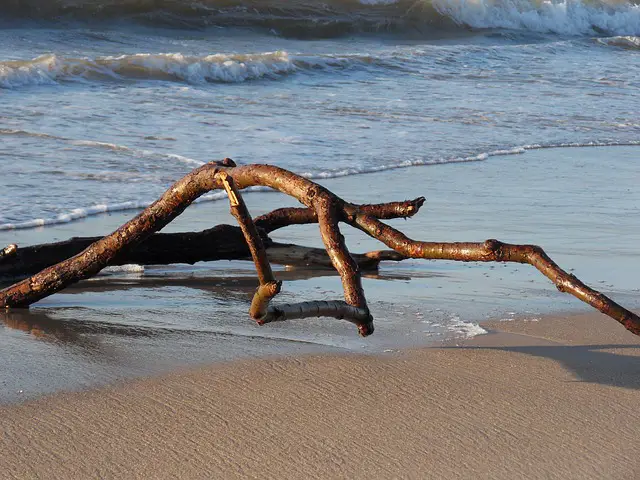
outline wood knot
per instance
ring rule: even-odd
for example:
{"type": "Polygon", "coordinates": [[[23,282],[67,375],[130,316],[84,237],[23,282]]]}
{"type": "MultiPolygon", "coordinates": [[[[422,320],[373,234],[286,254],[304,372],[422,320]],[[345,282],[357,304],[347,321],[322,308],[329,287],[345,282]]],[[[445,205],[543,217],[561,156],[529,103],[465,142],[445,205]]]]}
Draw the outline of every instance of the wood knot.
{"type": "Polygon", "coordinates": [[[502,244],[501,242],[495,239],[487,239],[484,243],[484,248],[493,253],[497,253],[500,251],[502,244]]]}
{"type": "Polygon", "coordinates": [[[316,197],[317,193],[317,188],[314,186],[310,186],[312,187],[309,187],[306,193],[307,198],[312,199],[316,197]]]}

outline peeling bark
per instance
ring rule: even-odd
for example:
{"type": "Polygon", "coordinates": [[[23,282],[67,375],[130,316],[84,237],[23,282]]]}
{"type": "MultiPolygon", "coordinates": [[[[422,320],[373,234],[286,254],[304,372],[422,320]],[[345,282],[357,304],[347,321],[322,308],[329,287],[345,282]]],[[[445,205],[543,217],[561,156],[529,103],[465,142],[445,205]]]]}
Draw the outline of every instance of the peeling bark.
{"type": "MultiPolygon", "coordinates": [[[[327,315],[348,319],[356,324],[362,336],[373,332],[373,324],[362,286],[359,266],[348,250],[338,226],[338,222],[344,222],[383,242],[396,253],[372,252],[366,256],[369,260],[413,258],[526,263],[532,265],[556,284],[559,290],[569,293],[615,319],[636,335],[640,335],[640,318],[604,295],[588,287],[556,265],[541,248],[533,245],[513,245],[491,240],[480,243],[446,243],[414,241],[378,219],[383,218],[410,217],[418,211],[424,202],[424,197],[409,201],[377,205],[359,205],[347,203],[323,187],[284,169],[268,165],[252,165],[236,167],[232,160],[226,159],[221,162],[212,162],[195,170],[171,186],[160,199],[113,233],[93,243],[81,252],[26,279],[0,291],[0,306],[5,308],[27,306],[80,280],[94,275],[126,252],[130,252],[154,233],[166,226],[197,198],[208,191],[224,188],[230,193],[232,208],[238,208],[237,215],[257,268],[261,286],[257,293],[258,299],[251,312],[261,322],[310,316],[327,315]],[[319,222],[320,232],[329,258],[342,279],[345,301],[313,302],[276,307],[266,306],[280,288],[273,276],[256,225],[271,231],[284,225],[319,222]],[[307,208],[277,210],[253,221],[241,200],[239,190],[256,185],[266,186],[296,198],[307,208]]],[[[4,249],[0,261],[8,255],[4,249]]]]}

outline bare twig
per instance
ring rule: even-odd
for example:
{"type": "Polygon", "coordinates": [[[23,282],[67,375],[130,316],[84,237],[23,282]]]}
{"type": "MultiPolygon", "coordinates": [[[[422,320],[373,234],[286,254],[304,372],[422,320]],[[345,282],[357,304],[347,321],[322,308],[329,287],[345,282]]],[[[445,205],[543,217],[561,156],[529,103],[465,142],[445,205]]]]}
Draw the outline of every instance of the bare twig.
{"type": "Polygon", "coordinates": [[[260,284],[256,291],[250,309],[250,316],[262,324],[270,301],[280,292],[281,282],[276,281],[261,239],[240,192],[236,188],[233,178],[224,170],[215,175],[222,183],[228,195],[232,214],[237,220],[241,228],[255,264],[260,284]]]}
{"type": "MultiPolygon", "coordinates": [[[[256,225],[268,233],[281,228],[294,225],[317,223],[318,220],[316,211],[309,208],[291,207],[287,207],[274,210],[258,217],[254,221],[256,225]]],[[[409,218],[416,214],[425,202],[425,197],[419,197],[413,200],[408,200],[401,202],[390,202],[381,204],[351,205],[361,212],[380,219],[409,218]]]]}

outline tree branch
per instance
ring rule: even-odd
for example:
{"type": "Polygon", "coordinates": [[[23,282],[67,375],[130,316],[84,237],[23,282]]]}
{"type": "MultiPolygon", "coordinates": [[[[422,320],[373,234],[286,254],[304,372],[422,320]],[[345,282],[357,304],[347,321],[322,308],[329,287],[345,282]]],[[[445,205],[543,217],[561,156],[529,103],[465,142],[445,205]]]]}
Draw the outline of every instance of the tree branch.
{"type": "Polygon", "coordinates": [[[559,291],[569,293],[619,322],[628,330],[640,336],[640,317],[621,306],[603,294],[587,286],[576,277],[566,272],[550,259],[541,247],[534,245],[516,245],[504,243],[494,239],[490,239],[480,243],[455,242],[451,243],[435,242],[425,242],[412,240],[401,232],[368,215],[361,214],[356,216],[354,223],[365,232],[384,243],[395,251],[409,258],[436,259],[470,262],[512,262],[532,265],[555,284],[559,291]]]}
{"type": "Polygon", "coordinates": [[[263,325],[269,303],[281,290],[281,282],[276,281],[274,276],[260,236],[243,199],[232,178],[227,172],[223,171],[216,174],[222,183],[228,195],[232,214],[237,220],[244,235],[245,240],[250,250],[257,272],[260,284],[255,293],[250,308],[250,316],[263,325]]]}
{"type": "MultiPolygon", "coordinates": [[[[255,218],[254,221],[257,227],[261,228],[268,233],[281,228],[294,225],[317,223],[318,219],[315,211],[309,208],[291,207],[287,207],[278,209],[255,218]]],[[[355,205],[351,205],[363,213],[381,219],[408,218],[416,214],[425,202],[425,197],[419,197],[413,200],[408,200],[401,202],[391,202],[379,204],[355,205]]]]}

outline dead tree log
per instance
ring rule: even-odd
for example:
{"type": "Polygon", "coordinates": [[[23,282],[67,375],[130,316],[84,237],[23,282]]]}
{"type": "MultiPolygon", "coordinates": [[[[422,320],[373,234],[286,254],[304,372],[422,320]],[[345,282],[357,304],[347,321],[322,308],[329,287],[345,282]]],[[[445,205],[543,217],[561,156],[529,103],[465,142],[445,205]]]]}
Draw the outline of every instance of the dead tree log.
{"type": "MultiPolygon", "coordinates": [[[[559,290],[570,293],[618,321],[634,334],[640,335],[640,317],[619,305],[601,293],[591,289],[556,265],[541,248],[533,245],[512,245],[493,240],[480,243],[447,243],[415,241],[374,217],[371,206],[361,206],[345,202],[325,188],[284,169],[268,165],[252,165],[236,167],[232,160],[226,159],[222,162],[212,162],[195,170],[171,186],[160,199],[113,233],[97,241],[80,253],[0,291],[0,307],[25,307],[80,280],[94,275],[125,251],[131,249],[168,224],[199,196],[211,190],[225,188],[233,198],[232,205],[239,206],[239,191],[250,186],[267,186],[298,199],[307,209],[285,209],[271,216],[290,219],[288,224],[318,222],[325,247],[334,267],[341,276],[346,302],[358,315],[351,318],[363,336],[373,332],[373,324],[361,283],[360,270],[347,248],[338,226],[338,222],[344,222],[361,230],[384,243],[402,257],[411,258],[528,263],[535,267],[556,284],[559,290]]],[[[253,255],[261,277],[261,284],[274,284],[273,275],[269,276],[267,269],[268,264],[254,224],[245,208],[244,218],[237,218],[245,228],[244,238],[254,242],[253,255]]],[[[312,309],[307,305],[298,304],[287,310],[286,314],[306,316],[331,313],[333,306],[315,304],[312,309]]],[[[406,216],[412,216],[424,202],[422,198],[404,205],[406,216]]],[[[264,304],[258,305],[258,321],[265,321],[264,304]]],[[[277,293],[272,291],[269,298],[277,293]]]]}
{"type": "MultiPolygon", "coordinates": [[[[146,266],[153,265],[188,264],[192,265],[199,262],[222,260],[247,260],[250,256],[250,252],[238,227],[227,225],[219,225],[213,228],[199,232],[189,232],[173,234],[155,234],[128,252],[123,252],[114,258],[107,266],[116,266],[134,264],[146,266]]],[[[17,249],[16,254],[11,257],[0,258],[0,282],[21,280],[83,251],[102,237],[77,237],[66,241],[32,246],[17,249]]],[[[325,249],[276,242],[265,236],[263,238],[271,263],[283,265],[322,268],[334,268],[325,249]]],[[[391,250],[351,254],[362,271],[376,271],[381,261],[398,261],[407,258],[391,250]]]]}
{"type": "MultiPolygon", "coordinates": [[[[121,250],[107,265],[114,266],[129,264],[152,265],[163,265],[175,263],[193,264],[200,261],[227,260],[249,257],[250,253],[239,228],[229,225],[219,225],[213,228],[198,232],[163,234],[152,235],[146,241],[132,247],[121,250]]],[[[13,255],[0,264],[0,278],[16,278],[31,275],[76,255],[103,237],[78,237],[65,241],[22,248],[18,248],[13,255]]],[[[271,245],[271,240],[265,234],[264,239],[266,245],[271,245]]]]}
{"type": "MultiPolygon", "coordinates": [[[[222,224],[200,232],[170,233],[155,233],[139,244],[121,250],[107,265],[116,266],[128,264],[151,265],[165,265],[178,263],[191,264],[204,261],[248,259],[250,252],[240,228],[222,224]]],[[[332,267],[331,259],[323,249],[273,242],[266,233],[291,225],[307,223],[317,223],[317,216],[314,211],[307,208],[286,208],[276,210],[254,219],[266,248],[270,251],[271,262],[278,264],[332,267]]],[[[0,251],[0,279],[22,279],[63,261],[80,253],[103,237],[76,237],[65,241],[19,248],[12,244],[0,251]]],[[[371,215],[385,219],[410,217],[418,211],[424,202],[424,197],[412,200],[364,206],[371,215]]],[[[352,255],[362,270],[375,270],[382,260],[398,261],[405,258],[393,251],[382,251],[352,255]]]]}

